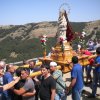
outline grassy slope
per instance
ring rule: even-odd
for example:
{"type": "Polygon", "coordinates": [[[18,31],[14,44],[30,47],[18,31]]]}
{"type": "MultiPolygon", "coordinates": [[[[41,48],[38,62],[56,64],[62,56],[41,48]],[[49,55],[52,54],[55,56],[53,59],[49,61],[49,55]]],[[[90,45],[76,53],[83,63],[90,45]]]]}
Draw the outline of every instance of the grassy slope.
{"type": "MultiPolygon", "coordinates": [[[[33,57],[38,57],[42,56],[42,49],[39,38],[35,38],[28,40],[27,39],[23,41],[22,41],[20,37],[18,39],[17,37],[14,39],[10,38],[12,37],[8,37],[1,42],[0,43],[0,59],[6,59],[6,62],[13,62],[22,60],[26,59],[35,58],[33,57]],[[17,58],[10,57],[10,55],[12,52],[16,52],[14,53],[18,54],[17,58]]],[[[74,33],[76,30],[77,32],[81,32],[84,27],[85,27],[85,23],[79,23],[75,22],[77,23],[71,23],[71,25],[74,33]]],[[[55,38],[49,38],[47,44],[47,54],[50,50],[50,48],[56,44],[56,42],[55,38]]],[[[14,32],[19,26],[15,27],[14,27],[10,29],[5,30],[4,33],[5,34],[2,34],[0,33],[2,36],[2,37],[6,34],[8,34],[13,31],[14,32]]],[[[55,22],[53,23],[56,25],[57,25],[55,22]]]]}

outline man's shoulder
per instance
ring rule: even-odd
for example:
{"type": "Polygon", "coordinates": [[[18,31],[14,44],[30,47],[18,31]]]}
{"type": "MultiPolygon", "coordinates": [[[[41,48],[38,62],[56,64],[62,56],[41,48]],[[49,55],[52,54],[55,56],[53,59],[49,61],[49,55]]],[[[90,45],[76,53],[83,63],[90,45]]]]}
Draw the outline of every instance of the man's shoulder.
{"type": "Polygon", "coordinates": [[[61,70],[57,70],[53,73],[58,74],[62,74],[62,71],[61,70]]]}
{"type": "Polygon", "coordinates": [[[79,64],[75,64],[73,68],[73,70],[76,70],[83,67],[78,63],[79,64]]]}
{"type": "Polygon", "coordinates": [[[54,76],[49,75],[51,76],[49,76],[47,81],[50,80],[48,81],[52,82],[56,80],[52,77],[54,76]]]}
{"type": "Polygon", "coordinates": [[[82,67],[80,63],[78,63],[74,66],[78,67],[82,67]]]}
{"type": "Polygon", "coordinates": [[[22,87],[27,87],[28,88],[32,87],[33,88],[34,87],[34,83],[32,79],[30,78],[28,78],[25,82],[24,86],[22,87]]]}
{"type": "Polygon", "coordinates": [[[62,77],[62,71],[58,70],[57,71],[56,70],[54,74],[53,72],[53,75],[54,79],[57,79],[62,77]]]}
{"type": "Polygon", "coordinates": [[[33,68],[34,72],[42,70],[38,67],[34,67],[36,68],[33,68]]]}
{"type": "Polygon", "coordinates": [[[11,74],[10,72],[5,72],[4,77],[8,77],[12,75],[11,74]]]}
{"type": "Polygon", "coordinates": [[[100,61],[100,56],[97,56],[95,59],[95,61],[100,61]]]}
{"type": "Polygon", "coordinates": [[[31,77],[27,78],[26,82],[30,82],[34,83],[32,79],[30,78],[31,77]]]}
{"type": "Polygon", "coordinates": [[[100,56],[97,56],[96,59],[100,59],[100,56]]]}

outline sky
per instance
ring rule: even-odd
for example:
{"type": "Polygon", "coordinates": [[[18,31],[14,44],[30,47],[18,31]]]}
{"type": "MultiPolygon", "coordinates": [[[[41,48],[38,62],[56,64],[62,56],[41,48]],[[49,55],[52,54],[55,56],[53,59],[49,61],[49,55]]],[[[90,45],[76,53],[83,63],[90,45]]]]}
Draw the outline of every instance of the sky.
{"type": "Polygon", "coordinates": [[[96,20],[100,20],[100,0],[0,0],[0,25],[21,25],[29,23],[33,23],[45,21],[58,21],[59,11],[60,7],[65,8],[67,12],[70,9],[68,16],[69,21],[74,22],[87,22],[96,20]],[[60,6],[63,4],[64,4],[64,6],[60,6]]]}

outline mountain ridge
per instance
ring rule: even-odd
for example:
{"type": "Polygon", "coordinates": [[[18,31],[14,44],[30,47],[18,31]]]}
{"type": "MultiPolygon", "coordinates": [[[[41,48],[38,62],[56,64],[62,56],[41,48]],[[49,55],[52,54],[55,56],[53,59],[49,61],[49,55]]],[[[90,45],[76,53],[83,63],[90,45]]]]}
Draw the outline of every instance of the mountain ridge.
{"type": "MultiPolygon", "coordinates": [[[[50,48],[56,44],[56,42],[55,38],[58,26],[58,25],[57,21],[50,21],[52,22],[45,21],[47,22],[30,23],[29,23],[22,25],[12,25],[0,26],[0,55],[0,59],[5,59],[9,62],[18,61],[26,59],[28,59],[36,57],[42,56],[42,49],[39,37],[44,34],[46,34],[48,38],[47,45],[47,54],[50,50],[50,48]]],[[[86,41],[91,38],[100,38],[100,20],[95,20],[97,21],[83,22],[70,22],[70,24],[72,27],[73,32],[77,32],[82,33],[80,32],[85,31],[87,34],[87,39],[86,41]]]]}

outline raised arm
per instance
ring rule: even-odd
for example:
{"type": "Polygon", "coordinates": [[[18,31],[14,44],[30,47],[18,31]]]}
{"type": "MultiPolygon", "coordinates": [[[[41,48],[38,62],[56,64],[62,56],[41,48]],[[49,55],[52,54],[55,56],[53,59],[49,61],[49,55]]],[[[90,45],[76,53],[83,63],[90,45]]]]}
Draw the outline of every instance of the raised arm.
{"type": "Polygon", "coordinates": [[[7,90],[13,87],[20,79],[20,77],[17,78],[9,83],[3,86],[3,91],[7,90]]]}

